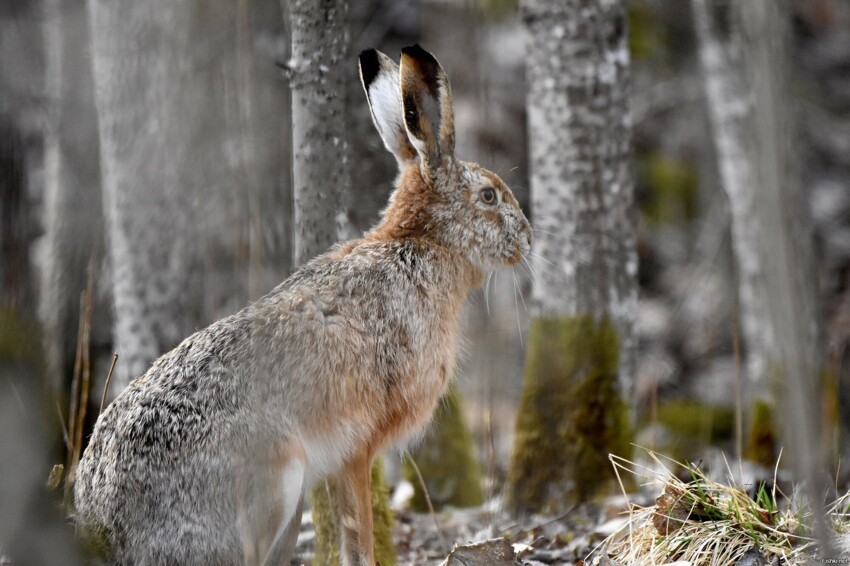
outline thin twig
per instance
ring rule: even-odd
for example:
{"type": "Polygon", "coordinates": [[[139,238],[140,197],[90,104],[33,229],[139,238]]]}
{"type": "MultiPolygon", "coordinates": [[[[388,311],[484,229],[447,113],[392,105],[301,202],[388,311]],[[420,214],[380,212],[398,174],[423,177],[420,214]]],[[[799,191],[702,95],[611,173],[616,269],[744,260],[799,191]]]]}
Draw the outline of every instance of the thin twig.
{"type": "Polygon", "coordinates": [[[71,393],[69,401],[68,428],[68,432],[72,445],[67,455],[67,469],[70,469],[73,456],[73,441],[76,437],[76,415],[78,410],[79,398],[80,382],[82,371],[82,348],[84,325],[84,313],[85,289],[80,293],[80,316],[78,328],[78,335],[71,389],[71,393]]]}
{"type": "Polygon", "coordinates": [[[74,458],[70,472],[69,479],[73,481],[76,465],[82,455],[83,433],[91,386],[91,363],[90,340],[94,303],[93,299],[94,289],[93,272],[94,268],[92,259],[89,265],[85,298],[83,346],[82,354],[83,364],[82,382],[80,392],[80,400],[77,417],[76,437],[74,444],[74,458]]]}
{"type": "MultiPolygon", "coordinates": [[[[488,406],[485,412],[485,434],[487,450],[487,496],[486,501],[489,502],[492,500],[496,483],[496,465],[495,444],[492,414],[493,414],[493,408],[492,381],[488,381],[488,385],[490,389],[490,395],[488,395],[488,406]]],[[[488,507],[488,526],[492,531],[493,525],[493,511],[488,507]]]]}
{"type": "Polygon", "coordinates": [[[524,345],[523,341],[521,324],[520,321],[520,317],[518,309],[516,282],[514,282],[514,292],[515,306],[516,318],[519,340],[522,348],[524,349],[524,345]]]}
{"type": "MultiPolygon", "coordinates": [[[[523,527],[517,532],[512,534],[506,533],[504,536],[509,539],[512,540],[528,531],[535,531],[543,527],[559,521],[565,518],[576,509],[576,505],[572,505],[559,514],[548,518],[540,522],[528,527],[523,527]]],[[[533,544],[529,545],[533,547],[533,544]]]]}
{"type": "Polygon", "coordinates": [[[56,402],[56,408],[61,428],[66,449],[67,453],[71,451],[71,447],[70,440],[67,427],[65,423],[65,418],[62,412],[60,404],[58,400],[56,402]]]}
{"type": "Polygon", "coordinates": [[[14,381],[8,374],[6,376],[7,381],[19,405],[22,412],[26,413],[26,406],[14,381]]]}
{"type": "Polygon", "coordinates": [[[118,353],[116,352],[113,357],[109,371],[107,375],[103,391],[99,410],[99,414],[102,413],[105,406],[106,399],[109,386],[118,358],[118,353]]]}
{"type": "Polygon", "coordinates": [[[742,381],[741,362],[740,343],[738,333],[738,313],[736,308],[733,307],[731,324],[733,348],[735,364],[735,439],[736,455],[739,463],[741,478],[743,478],[743,414],[742,381]]]}
{"type": "Polygon", "coordinates": [[[415,461],[408,451],[404,453],[416,473],[418,480],[425,496],[426,502],[435,525],[436,531],[445,555],[449,553],[449,549],[439,524],[426,484],[419,468],[415,461]]]}
{"type": "Polygon", "coordinates": [[[73,432],[71,433],[72,453],[65,480],[65,494],[66,504],[70,502],[70,495],[74,484],[76,468],[81,456],[83,440],[83,432],[89,397],[91,380],[90,337],[93,312],[94,282],[93,278],[94,266],[94,258],[92,257],[89,262],[86,288],[82,295],[82,330],[78,344],[78,361],[81,368],[82,382],[79,374],[75,375],[75,380],[79,397],[71,400],[76,406],[76,412],[68,415],[73,425],[73,432]]]}

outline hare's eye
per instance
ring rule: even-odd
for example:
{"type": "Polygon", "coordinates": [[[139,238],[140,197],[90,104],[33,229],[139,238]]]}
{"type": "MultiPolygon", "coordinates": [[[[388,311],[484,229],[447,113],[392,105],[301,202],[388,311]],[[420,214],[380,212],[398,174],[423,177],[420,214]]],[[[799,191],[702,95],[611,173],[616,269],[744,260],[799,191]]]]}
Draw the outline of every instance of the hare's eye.
{"type": "Polygon", "coordinates": [[[495,189],[491,187],[487,187],[480,190],[479,194],[481,201],[486,204],[490,205],[495,203],[497,197],[495,189]]]}

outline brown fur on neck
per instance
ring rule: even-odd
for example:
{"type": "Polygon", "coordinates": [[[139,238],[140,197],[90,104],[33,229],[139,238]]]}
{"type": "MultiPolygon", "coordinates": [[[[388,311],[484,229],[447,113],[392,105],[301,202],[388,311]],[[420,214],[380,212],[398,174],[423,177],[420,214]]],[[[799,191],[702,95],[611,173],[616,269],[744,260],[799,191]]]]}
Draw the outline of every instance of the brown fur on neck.
{"type": "MultiPolygon", "coordinates": [[[[362,242],[370,242],[399,240],[412,238],[432,244],[445,250],[447,260],[455,265],[464,276],[466,287],[479,287],[483,281],[483,272],[475,266],[462,254],[449,251],[437,236],[438,230],[429,207],[439,195],[424,178],[417,163],[413,163],[402,171],[397,186],[390,203],[383,213],[380,222],[362,237],[362,242]]],[[[342,250],[346,254],[350,248],[342,250]]]]}
{"type": "Polygon", "coordinates": [[[419,166],[415,163],[410,165],[401,173],[397,188],[388,207],[384,210],[381,221],[374,228],[364,235],[364,241],[386,241],[414,237],[427,238],[434,225],[433,219],[428,209],[428,205],[434,200],[435,194],[433,190],[422,176],[419,166]]]}

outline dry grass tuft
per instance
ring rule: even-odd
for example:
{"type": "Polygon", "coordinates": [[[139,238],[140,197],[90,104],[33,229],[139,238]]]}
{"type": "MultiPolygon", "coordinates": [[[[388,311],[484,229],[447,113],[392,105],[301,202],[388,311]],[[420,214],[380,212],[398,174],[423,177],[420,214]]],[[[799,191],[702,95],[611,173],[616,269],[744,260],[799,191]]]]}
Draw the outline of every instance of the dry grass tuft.
{"type": "MultiPolygon", "coordinates": [[[[772,487],[762,484],[753,498],[739,487],[719,483],[708,478],[698,466],[682,464],[644,448],[653,465],[649,467],[612,455],[610,459],[619,478],[622,471],[641,479],[663,484],[663,491],[652,506],[646,507],[630,504],[628,522],[599,545],[611,559],[624,564],[658,565],[681,561],[697,566],[726,566],[734,564],[748,552],[754,549],[760,551],[768,561],[779,556],[782,564],[795,565],[809,564],[817,544],[811,528],[811,510],[804,504],[792,500],[776,488],[775,476],[772,487]]],[[[850,532],[850,492],[828,507],[830,523],[836,533],[850,532]]],[[[733,477],[727,465],[728,477],[733,477]]]]}

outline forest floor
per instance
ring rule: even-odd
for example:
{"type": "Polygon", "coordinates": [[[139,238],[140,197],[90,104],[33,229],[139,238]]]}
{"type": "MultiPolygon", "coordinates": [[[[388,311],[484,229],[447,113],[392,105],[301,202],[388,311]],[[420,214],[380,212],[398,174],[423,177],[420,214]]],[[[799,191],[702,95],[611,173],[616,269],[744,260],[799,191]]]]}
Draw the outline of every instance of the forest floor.
{"type": "MultiPolygon", "coordinates": [[[[572,507],[554,516],[533,515],[520,520],[510,517],[497,497],[480,507],[444,510],[433,514],[407,511],[402,497],[396,497],[394,540],[398,566],[630,566],[634,565],[685,566],[807,566],[815,564],[850,564],[850,490],[837,488],[821,502],[821,516],[803,484],[788,481],[788,473],[777,466],[772,472],[742,461],[736,472],[727,464],[712,471],[701,463],[683,465],[647,450],[648,459],[640,464],[619,458],[612,458],[622,487],[631,483],[625,476],[635,476],[637,490],[572,507]],[[821,532],[830,540],[826,546],[819,548],[815,517],[823,517],[821,532]]],[[[304,514],[293,565],[313,566],[315,531],[309,511],[304,514]]]]}
{"type": "MultiPolygon", "coordinates": [[[[610,499],[607,504],[591,504],[579,506],[555,516],[533,516],[519,522],[500,509],[496,501],[477,508],[444,510],[435,514],[406,511],[395,511],[394,542],[399,566],[437,566],[443,564],[453,549],[483,541],[506,540],[516,556],[500,560],[487,545],[467,553],[476,557],[473,561],[467,558],[450,564],[470,564],[494,566],[508,566],[514,564],[526,566],[581,564],[606,537],[626,522],[624,500],[622,496],[610,499]]],[[[308,510],[304,516],[293,565],[314,566],[312,561],[315,539],[315,530],[308,510]]]]}

